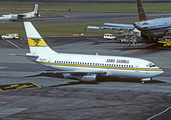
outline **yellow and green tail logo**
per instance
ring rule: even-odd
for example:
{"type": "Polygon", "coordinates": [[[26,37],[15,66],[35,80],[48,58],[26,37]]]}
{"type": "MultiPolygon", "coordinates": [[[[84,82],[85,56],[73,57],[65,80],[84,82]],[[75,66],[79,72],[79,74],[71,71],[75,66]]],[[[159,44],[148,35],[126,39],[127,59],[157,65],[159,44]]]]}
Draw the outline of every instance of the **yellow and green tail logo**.
{"type": "Polygon", "coordinates": [[[42,47],[47,46],[47,45],[42,38],[28,38],[28,39],[29,46],[33,46],[40,47],[38,46],[42,47]]]}

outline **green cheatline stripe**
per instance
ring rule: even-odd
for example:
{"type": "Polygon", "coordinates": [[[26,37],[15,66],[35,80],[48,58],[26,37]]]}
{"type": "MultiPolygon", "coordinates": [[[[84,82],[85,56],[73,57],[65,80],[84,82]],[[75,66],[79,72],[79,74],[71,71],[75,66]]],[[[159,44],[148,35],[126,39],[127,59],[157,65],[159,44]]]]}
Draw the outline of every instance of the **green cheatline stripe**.
{"type": "Polygon", "coordinates": [[[133,70],[148,71],[163,71],[163,69],[155,69],[141,68],[133,68],[121,67],[117,67],[103,66],[99,66],[87,65],[83,65],[69,64],[65,64],[53,63],[41,62],[37,62],[35,63],[44,64],[55,65],[62,66],[66,66],[81,67],[86,67],[101,68],[112,69],[127,70],[133,70]]]}

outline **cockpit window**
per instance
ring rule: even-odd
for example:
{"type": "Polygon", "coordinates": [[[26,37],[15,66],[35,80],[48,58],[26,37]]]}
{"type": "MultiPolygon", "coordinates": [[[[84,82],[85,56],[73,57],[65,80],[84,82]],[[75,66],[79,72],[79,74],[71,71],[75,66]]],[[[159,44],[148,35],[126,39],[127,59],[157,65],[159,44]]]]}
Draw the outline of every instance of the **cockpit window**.
{"type": "Polygon", "coordinates": [[[156,67],[157,66],[153,64],[152,67],[156,67]]]}
{"type": "Polygon", "coordinates": [[[144,25],[148,25],[148,23],[144,22],[146,23],[141,24],[144,25]]]}
{"type": "Polygon", "coordinates": [[[156,65],[152,63],[149,63],[149,66],[152,67],[156,67],[156,65]]]}

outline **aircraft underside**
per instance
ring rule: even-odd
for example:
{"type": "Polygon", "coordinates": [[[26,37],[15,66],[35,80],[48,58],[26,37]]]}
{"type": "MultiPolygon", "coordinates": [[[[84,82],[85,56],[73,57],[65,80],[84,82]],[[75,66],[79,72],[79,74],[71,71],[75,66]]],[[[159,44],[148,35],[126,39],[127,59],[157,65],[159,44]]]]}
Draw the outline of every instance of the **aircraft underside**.
{"type": "MultiPolygon", "coordinates": [[[[129,69],[127,70],[120,68],[115,68],[117,69],[113,68],[112,69],[104,68],[100,68],[102,69],[96,68],[80,67],[62,66],[56,65],[52,65],[42,64],[48,67],[50,67],[56,70],[63,71],[72,71],[76,70],[79,71],[77,70],[86,71],[104,71],[107,73],[105,74],[98,74],[96,75],[105,76],[121,77],[136,78],[151,78],[151,76],[156,76],[162,71],[156,71],[140,70],[139,68],[135,68],[134,70],[134,68],[130,70],[129,69]]],[[[80,76],[83,76],[89,74],[91,74],[91,72],[86,72],[88,73],[83,73],[85,74],[80,76]]],[[[71,75],[75,75],[73,74],[68,74],[68,76],[71,75]]],[[[79,77],[79,74],[75,74],[76,76],[78,75],[79,77]]],[[[94,73],[93,74],[94,76],[94,73]]]]}
{"type": "Polygon", "coordinates": [[[150,38],[148,39],[157,38],[162,38],[164,35],[166,31],[164,30],[143,30],[143,34],[144,34],[150,38]]]}

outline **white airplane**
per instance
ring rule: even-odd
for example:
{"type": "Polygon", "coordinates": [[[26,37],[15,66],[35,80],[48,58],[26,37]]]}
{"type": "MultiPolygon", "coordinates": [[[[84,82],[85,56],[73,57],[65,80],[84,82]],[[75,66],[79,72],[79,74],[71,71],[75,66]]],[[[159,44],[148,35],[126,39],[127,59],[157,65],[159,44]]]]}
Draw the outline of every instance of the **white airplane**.
{"type": "Polygon", "coordinates": [[[146,16],[142,5],[140,0],[136,0],[137,4],[137,8],[139,17],[139,22],[135,22],[134,24],[125,24],[109,23],[104,23],[104,26],[91,26],[91,25],[86,28],[95,29],[103,29],[110,28],[111,30],[115,29],[122,30],[120,29],[134,30],[134,28],[136,32],[138,30],[140,31],[146,36],[150,39],[155,38],[160,38],[164,36],[167,31],[171,30],[171,20],[170,22],[171,17],[161,18],[159,18],[148,20],[146,16]]]}
{"type": "Polygon", "coordinates": [[[34,10],[31,12],[29,12],[21,14],[15,14],[3,15],[0,17],[0,21],[20,21],[24,19],[36,18],[36,17],[40,16],[39,11],[38,4],[35,4],[34,10]]]}
{"type": "Polygon", "coordinates": [[[58,73],[62,73],[65,78],[76,78],[80,80],[80,81],[89,82],[94,82],[97,80],[98,76],[110,76],[119,77],[134,78],[138,78],[142,79],[142,82],[151,80],[153,76],[154,77],[162,74],[165,72],[160,68],[158,67],[153,63],[149,61],[143,59],[127,57],[116,56],[112,56],[92,55],[76,54],[58,53],[51,49],[45,42],[34,27],[31,22],[24,22],[24,24],[28,41],[30,52],[23,55],[21,54],[12,54],[14,55],[27,57],[28,59],[34,62],[38,63],[56,70],[57,71],[44,71],[44,73],[52,73],[56,74],[58,73]]]}

